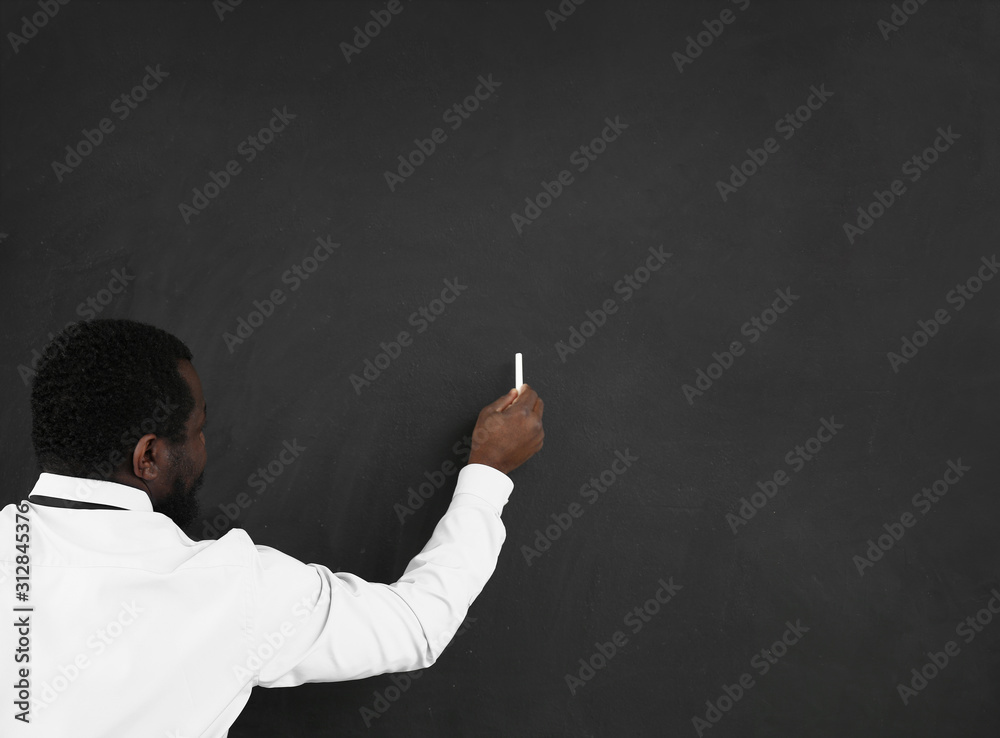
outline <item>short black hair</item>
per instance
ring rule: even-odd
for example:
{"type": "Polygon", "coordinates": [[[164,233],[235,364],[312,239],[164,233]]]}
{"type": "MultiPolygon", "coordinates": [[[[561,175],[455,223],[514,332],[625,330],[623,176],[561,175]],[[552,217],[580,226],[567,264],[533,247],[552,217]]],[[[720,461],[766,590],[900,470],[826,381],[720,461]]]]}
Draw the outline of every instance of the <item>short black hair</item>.
{"type": "Polygon", "coordinates": [[[110,479],[116,471],[130,465],[136,442],[144,433],[154,433],[172,443],[182,443],[186,437],[186,424],[194,408],[194,398],[184,377],[179,372],[178,361],[192,359],[191,351],[181,340],[158,327],[130,320],[101,319],[69,324],[47,347],[38,366],[31,389],[32,441],[41,471],[91,479],[110,479]]]}

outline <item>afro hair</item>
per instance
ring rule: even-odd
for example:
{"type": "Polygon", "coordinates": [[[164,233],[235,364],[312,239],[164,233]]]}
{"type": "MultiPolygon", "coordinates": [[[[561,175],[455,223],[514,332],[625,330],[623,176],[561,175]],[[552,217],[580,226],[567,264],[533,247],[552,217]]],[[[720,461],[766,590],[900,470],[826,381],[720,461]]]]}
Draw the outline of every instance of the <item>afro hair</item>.
{"type": "Polygon", "coordinates": [[[94,479],[109,479],[130,462],[136,442],[144,433],[153,433],[175,444],[184,442],[186,424],[194,408],[194,399],[186,380],[180,375],[177,362],[193,357],[188,347],[174,335],[154,326],[129,320],[102,319],[70,324],[46,346],[31,387],[32,441],[40,469],[44,472],[94,479]]]}

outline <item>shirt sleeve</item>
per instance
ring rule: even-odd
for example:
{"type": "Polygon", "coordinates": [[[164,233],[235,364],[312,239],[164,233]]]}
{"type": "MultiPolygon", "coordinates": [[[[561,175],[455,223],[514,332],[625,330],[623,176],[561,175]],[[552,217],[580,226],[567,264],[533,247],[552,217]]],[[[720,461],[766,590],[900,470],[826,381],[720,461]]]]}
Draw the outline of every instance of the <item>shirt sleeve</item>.
{"type": "Polygon", "coordinates": [[[335,572],[320,564],[306,564],[274,549],[258,545],[253,570],[256,609],[248,663],[255,667],[256,683],[265,687],[288,687],[308,682],[354,680],[384,673],[420,669],[433,664],[458,630],[469,608],[494,571],[506,532],[499,516],[514,485],[504,473],[485,465],[470,464],[460,470],[453,499],[423,550],[411,560],[400,579],[392,584],[371,583],[349,573],[335,572]]]}

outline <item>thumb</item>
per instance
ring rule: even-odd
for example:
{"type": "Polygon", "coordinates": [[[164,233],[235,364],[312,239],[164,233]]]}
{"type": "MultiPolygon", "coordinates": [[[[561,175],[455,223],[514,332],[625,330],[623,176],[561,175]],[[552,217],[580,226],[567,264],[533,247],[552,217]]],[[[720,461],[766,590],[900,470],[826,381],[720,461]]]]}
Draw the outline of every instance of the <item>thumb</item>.
{"type": "Polygon", "coordinates": [[[492,411],[497,412],[502,411],[516,400],[518,396],[518,391],[515,387],[486,407],[492,411]]]}

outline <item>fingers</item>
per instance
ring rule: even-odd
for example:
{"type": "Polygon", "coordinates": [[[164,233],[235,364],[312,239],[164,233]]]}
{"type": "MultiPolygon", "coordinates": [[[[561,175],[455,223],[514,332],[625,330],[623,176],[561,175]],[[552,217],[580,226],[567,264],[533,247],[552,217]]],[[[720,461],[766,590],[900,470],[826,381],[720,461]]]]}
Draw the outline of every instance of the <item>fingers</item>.
{"type": "Polygon", "coordinates": [[[538,396],[536,391],[532,389],[529,385],[523,384],[520,392],[517,396],[512,405],[526,406],[529,410],[533,408],[538,396]]]}
{"type": "Polygon", "coordinates": [[[485,410],[496,412],[499,412],[505,409],[517,399],[516,390],[512,389],[498,399],[486,406],[485,410]]]}
{"type": "Polygon", "coordinates": [[[470,463],[485,463],[506,473],[516,468],[542,448],[544,441],[544,431],[542,420],[544,405],[537,392],[526,384],[522,384],[519,392],[514,388],[482,409],[473,432],[470,456],[470,463]]]}
{"type": "Polygon", "coordinates": [[[523,406],[528,414],[537,415],[540,421],[544,408],[544,403],[535,390],[531,389],[528,385],[524,385],[525,388],[513,404],[523,406]]]}
{"type": "Polygon", "coordinates": [[[499,412],[515,409],[525,415],[536,415],[540,421],[544,408],[544,403],[535,391],[528,384],[523,384],[519,395],[514,388],[481,410],[481,416],[489,416],[499,412]]]}

